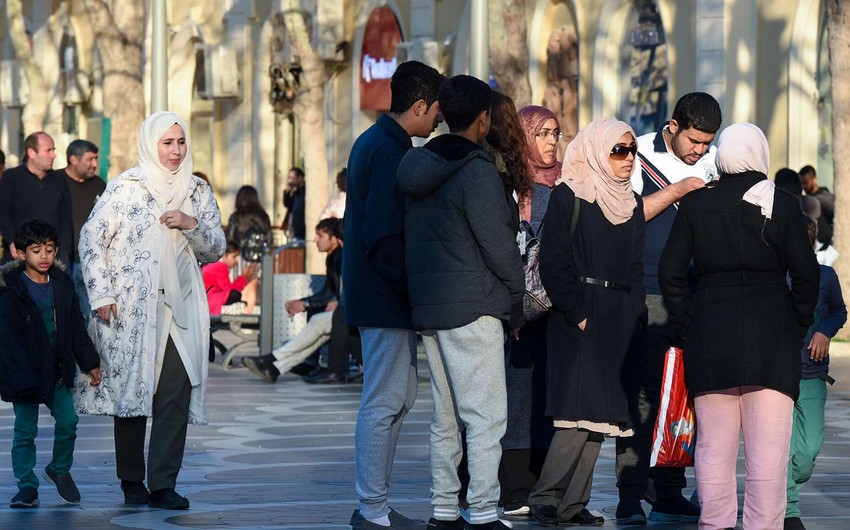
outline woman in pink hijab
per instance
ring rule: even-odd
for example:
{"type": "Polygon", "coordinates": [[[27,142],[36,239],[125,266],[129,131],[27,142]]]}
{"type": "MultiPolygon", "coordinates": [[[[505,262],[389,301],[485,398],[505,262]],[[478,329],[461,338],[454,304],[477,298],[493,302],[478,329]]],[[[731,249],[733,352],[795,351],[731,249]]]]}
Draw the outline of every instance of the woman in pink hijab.
{"type": "MultiPolygon", "coordinates": [[[[546,415],[546,354],[547,316],[528,323],[521,329],[519,339],[510,339],[507,350],[508,360],[506,374],[508,397],[508,418],[506,434],[502,439],[502,456],[499,473],[501,491],[500,504],[507,516],[531,516],[528,497],[540,474],[553,433],[552,419],[546,415]]],[[[532,233],[537,234],[548,204],[550,193],[561,173],[561,164],[556,158],[558,142],[561,138],[560,125],[553,112],[544,107],[532,105],[521,109],[518,114],[521,137],[512,139],[512,143],[525,142],[524,146],[512,146],[513,153],[522,152],[526,157],[522,161],[527,167],[528,181],[515,188],[520,209],[520,218],[531,227],[532,233]]]]}
{"type": "Polygon", "coordinates": [[[553,419],[555,433],[540,477],[529,498],[534,518],[543,526],[599,526],[604,519],[588,512],[593,471],[604,436],[632,436],[633,427],[624,385],[627,353],[630,344],[645,325],[646,315],[642,260],[644,241],[644,215],[642,201],[633,191],[630,179],[637,149],[634,132],[627,124],[613,118],[605,118],[590,123],[578,133],[565,152],[561,178],[552,191],[541,236],[540,276],[553,304],[548,319],[547,410],[553,419]]]}

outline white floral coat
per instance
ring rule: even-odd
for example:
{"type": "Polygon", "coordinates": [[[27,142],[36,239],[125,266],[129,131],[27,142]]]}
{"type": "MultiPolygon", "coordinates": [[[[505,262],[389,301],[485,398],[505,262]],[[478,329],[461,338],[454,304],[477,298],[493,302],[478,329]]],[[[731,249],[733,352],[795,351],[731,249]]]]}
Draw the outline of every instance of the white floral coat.
{"type": "MultiPolygon", "coordinates": [[[[93,317],[91,333],[102,360],[103,382],[98,386],[90,386],[88,375],[81,374],[76,389],[76,406],[79,413],[128,417],[151,416],[155,377],[157,334],[157,311],[161,250],[165,242],[165,233],[158,225],[163,211],[145,186],[146,178],[136,166],[110,181],[81,231],[78,249],[87,290],[93,308],[116,302],[119,314],[109,323],[93,317]]],[[[183,231],[195,260],[214,262],[222,256],[226,246],[219,209],[209,186],[199,178],[193,177],[190,194],[182,209],[189,214],[187,203],[191,203],[191,214],[199,221],[196,229],[183,231]]],[[[207,362],[202,362],[202,383],[191,391],[189,422],[197,424],[206,424],[205,404],[207,381],[207,362]]],[[[198,269],[193,287],[194,302],[201,308],[197,325],[201,326],[203,345],[209,342],[209,313],[201,275],[198,269]]],[[[206,349],[198,355],[208,355],[206,349]]]]}

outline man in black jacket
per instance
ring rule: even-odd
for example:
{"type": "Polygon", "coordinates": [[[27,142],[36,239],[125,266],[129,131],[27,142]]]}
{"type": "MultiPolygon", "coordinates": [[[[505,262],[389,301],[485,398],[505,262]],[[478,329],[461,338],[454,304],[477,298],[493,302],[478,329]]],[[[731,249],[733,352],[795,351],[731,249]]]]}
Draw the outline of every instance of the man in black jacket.
{"type": "Polygon", "coordinates": [[[14,258],[9,249],[12,242],[15,229],[27,220],[41,219],[49,223],[58,231],[57,258],[64,263],[69,263],[69,257],[73,242],[72,206],[69,188],[64,175],[52,171],[55,154],[54,140],[45,132],[36,132],[29,135],[24,142],[24,156],[22,164],[5,172],[0,182],[0,228],[6,249],[4,256],[5,262],[14,258]]]}
{"type": "Polygon", "coordinates": [[[469,519],[467,529],[510,529],[498,518],[500,441],[506,430],[507,406],[504,359],[505,325],[517,330],[523,323],[521,307],[524,290],[524,274],[503,184],[494,163],[479,145],[489,132],[491,91],[487,84],[471,76],[460,75],[443,82],[438,94],[441,110],[452,134],[437,137],[420,149],[409,151],[397,170],[399,187],[407,195],[405,213],[405,256],[414,328],[421,330],[430,368],[434,407],[431,429],[431,458],[433,518],[428,528],[461,528],[464,522],[460,515],[458,494],[460,487],[457,470],[462,451],[461,432],[465,428],[470,479],[467,496],[469,519]]]}
{"type": "Polygon", "coordinates": [[[275,382],[281,373],[287,372],[313,354],[323,344],[328,340],[332,327],[332,315],[339,301],[343,241],[337,227],[341,221],[335,218],[328,218],[319,222],[315,229],[315,241],[319,251],[327,253],[325,285],[318,293],[299,299],[286,301],[285,308],[290,316],[306,311],[310,318],[305,329],[269,354],[256,357],[242,357],[242,364],[267,382],[275,382]]]}

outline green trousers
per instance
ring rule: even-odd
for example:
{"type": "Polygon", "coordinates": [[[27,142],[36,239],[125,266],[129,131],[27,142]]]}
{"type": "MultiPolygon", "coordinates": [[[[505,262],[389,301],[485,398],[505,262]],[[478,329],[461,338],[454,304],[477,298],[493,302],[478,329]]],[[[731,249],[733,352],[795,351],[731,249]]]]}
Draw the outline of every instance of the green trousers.
{"type": "MultiPolygon", "coordinates": [[[[33,470],[36,464],[36,450],[35,441],[38,431],[39,404],[31,403],[12,403],[15,415],[13,442],[11,452],[13,472],[18,481],[18,489],[29,486],[37,489],[40,483],[33,470]]],[[[60,475],[68,473],[72,465],[78,419],[74,407],[72,390],[60,383],[55,389],[53,403],[46,405],[55,421],[52,460],[49,466],[54,472],[60,475]]]]}
{"type": "Polygon", "coordinates": [[[824,411],[827,392],[825,380],[820,379],[802,379],[800,385],[800,394],[794,409],[794,420],[788,469],[786,518],[793,517],[801,517],[799,506],[799,493],[804,484],[811,478],[817,457],[824,441],[824,411]]]}

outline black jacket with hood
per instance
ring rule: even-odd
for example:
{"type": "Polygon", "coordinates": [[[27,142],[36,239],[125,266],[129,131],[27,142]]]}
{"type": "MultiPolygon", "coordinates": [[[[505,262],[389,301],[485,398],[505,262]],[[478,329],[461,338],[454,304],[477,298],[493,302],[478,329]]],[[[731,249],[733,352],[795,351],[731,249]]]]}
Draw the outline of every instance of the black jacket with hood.
{"type": "Polygon", "coordinates": [[[406,196],[405,215],[405,260],[414,329],[452,329],[464,326],[487,314],[518,328],[524,323],[521,308],[525,286],[523,266],[516,242],[516,227],[512,226],[510,206],[507,201],[503,183],[491,158],[476,144],[458,135],[450,134],[431,139],[423,148],[408,151],[398,168],[398,186],[406,196]]]}
{"type": "Polygon", "coordinates": [[[0,268],[0,399],[10,402],[52,403],[55,385],[61,380],[67,388],[74,388],[77,364],[84,373],[100,367],[100,358],[86,331],[84,321],[71,278],[55,264],[49,271],[50,280],[53,284],[53,299],[56,323],[56,351],[59,357],[61,374],[54,374],[54,356],[42,317],[34,301],[30,297],[23,279],[24,261],[14,261],[0,268]]]}

